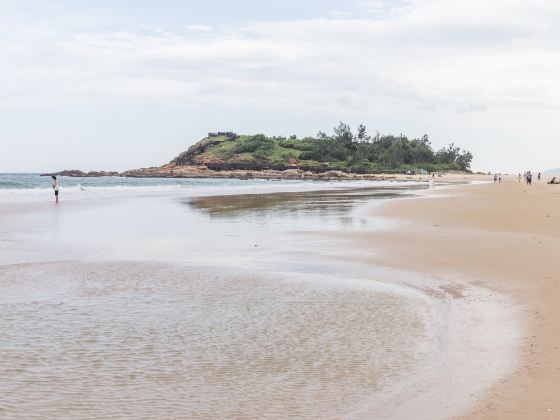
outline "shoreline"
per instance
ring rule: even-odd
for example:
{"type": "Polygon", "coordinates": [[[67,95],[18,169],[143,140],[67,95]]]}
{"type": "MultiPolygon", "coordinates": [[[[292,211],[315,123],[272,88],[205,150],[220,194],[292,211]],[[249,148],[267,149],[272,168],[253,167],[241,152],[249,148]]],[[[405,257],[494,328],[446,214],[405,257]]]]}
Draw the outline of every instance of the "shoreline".
{"type": "MultiPolygon", "coordinates": [[[[231,179],[248,180],[252,179],[271,180],[303,180],[322,181],[345,180],[419,180],[428,180],[431,176],[427,174],[408,174],[400,172],[390,173],[383,172],[375,173],[357,173],[338,170],[328,170],[317,172],[293,168],[284,170],[266,169],[259,170],[253,169],[224,169],[220,170],[212,169],[202,165],[189,165],[177,166],[169,164],[161,167],[154,167],[128,170],[123,172],[105,171],[95,171],[85,172],[78,170],[67,170],[50,173],[41,173],[40,176],[45,177],[53,175],[74,178],[108,177],[127,178],[154,178],[177,179],[199,179],[203,178],[214,179],[231,179]]],[[[484,175],[465,172],[456,174],[455,176],[486,176],[484,175]]],[[[445,174],[437,173],[438,177],[445,176],[445,174]]]]}
{"type": "MultiPolygon", "coordinates": [[[[217,196],[244,195],[254,195],[339,190],[351,188],[400,188],[412,185],[416,187],[428,188],[429,184],[423,179],[374,180],[356,179],[312,180],[290,179],[282,180],[248,179],[249,180],[204,178],[198,179],[179,179],[159,178],[160,182],[155,178],[139,182],[129,178],[125,183],[110,178],[110,182],[103,178],[69,178],[61,180],[60,201],[61,205],[76,201],[85,201],[129,198],[146,196],[177,197],[175,198],[217,196]]],[[[0,205],[5,206],[32,203],[40,205],[48,205],[53,203],[52,188],[48,185],[44,184],[36,187],[0,189],[0,205]]]]}
{"type": "Polygon", "coordinates": [[[560,387],[560,335],[558,328],[560,313],[556,302],[560,292],[560,285],[556,284],[558,277],[553,266],[559,244],[560,224],[555,216],[560,208],[559,191],[542,181],[529,187],[507,178],[500,184],[469,185],[430,191],[430,195],[385,202],[375,209],[374,216],[385,218],[394,222],[392,227],[379,232],[354,235],[355,240],[366,248],[381,252],[362,261],[434,276],[445,276],[460,272],[473,284],[511,297],[523,311],[524,325],[519,359],[514,370],[487,390],[480,401],[463,414],[466,419],[554,418],[560,414],[560,399],[557,394],[560,387]]]}

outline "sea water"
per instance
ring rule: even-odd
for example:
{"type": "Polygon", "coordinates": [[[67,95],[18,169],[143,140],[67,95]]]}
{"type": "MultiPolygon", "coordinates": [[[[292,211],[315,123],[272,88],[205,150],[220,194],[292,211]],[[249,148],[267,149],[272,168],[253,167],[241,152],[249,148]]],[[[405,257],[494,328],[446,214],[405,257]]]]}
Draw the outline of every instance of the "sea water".
{"type": "MultiPolygon", "coordinates": [[[[243,180],[238,179],[186,178],[137,178],[115,177],[63,177],[58,177],[61,188],[60,195],[67,201],[112,198],[118,198],[147,195],[164,195],[168,196],[174,194],[181,197],[252,193],[265,193],[287,191],[303,191],[324,190],[327,185],[332,189],[366,186],[371,185],[371,181],[359,181],[361,180],[327,182],[323,181],[295,180],[265,180],[261,179],[243,180]]],[[[0,175],[0,203],[42,203],[49,200],[53,194],[51,177],[33,173],[17,174],[4,173],[0,175]]],[[[384,185],[391,185],[395,182],[385,182],[384,185]]]]}

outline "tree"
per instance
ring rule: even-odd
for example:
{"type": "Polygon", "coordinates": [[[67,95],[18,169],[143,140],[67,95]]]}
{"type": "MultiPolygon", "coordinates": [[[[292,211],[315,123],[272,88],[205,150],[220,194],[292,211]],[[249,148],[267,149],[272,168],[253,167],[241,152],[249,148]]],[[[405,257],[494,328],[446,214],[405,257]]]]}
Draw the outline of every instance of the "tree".
{"type": "Polygon", "coordinates": [[[473,158],[472,152],[464,151],[456,158],[456,162],[461,168],[461,169],[465,170],[469,169],[473,158]]]}
{"type": "Polygon", "coordinates": [[[432,163],[434,160],[434,153],[427,135],[425,135],[419,139],[415,139],[410,142],[410,151],[412,163],[416,165],[419,163],[432,163]]]}
{"type": "Polygon", "coordinates": [[[451,143],[447,148],[443,148],[438,151],[435,156],[438,163],[451,164],[456,162],[456,160],[460,153],[461,149],[453,143],[451,143]]]}
{"type": "Polygon", "coordinates": [[[353,149],[353,142],[354,138],[353,134],[349,125],[342,122],[340,122],[338,126],[334,128],[334,135],[333,139],[336,145],[342,146],[349,149],[353,149]]]}
{"type": "Polygon", "coordinates": [[[328,150],[330,139],[323,131],[319,131],[314,141],[315,151],[314,149],[315,155],[317,160],[321,162],[325,160],[328,150]]]}
{"type": "Polygon", "coordinates": [[[358,127],[357,131],[356,140],[360,143],[368,143],[372,139],[371,138],[367,133],[366,127],[362,124],[361,123],[358,127]]]}

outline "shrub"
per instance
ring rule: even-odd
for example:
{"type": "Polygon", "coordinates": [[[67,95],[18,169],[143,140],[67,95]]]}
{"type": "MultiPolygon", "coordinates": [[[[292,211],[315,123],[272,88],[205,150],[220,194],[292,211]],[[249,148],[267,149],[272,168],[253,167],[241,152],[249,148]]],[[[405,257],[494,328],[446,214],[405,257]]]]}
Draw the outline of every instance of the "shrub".
{"type": "Polygon", "coordinates": [[[301,160],[316,160],[317,158],[317,156],[315,152],[311,151],[304,151],[300,153],[299,158],[301,160]]]}
{"type": "Polygon", "coordinates": [[[254,152],[260,149],[265,149],[273,147],[275,141],[269,138],[268,138],[262,134],[258,134],[253,136],[248,137],[239,141],[235,148],[235,152],[238,153],[254,152]]]}

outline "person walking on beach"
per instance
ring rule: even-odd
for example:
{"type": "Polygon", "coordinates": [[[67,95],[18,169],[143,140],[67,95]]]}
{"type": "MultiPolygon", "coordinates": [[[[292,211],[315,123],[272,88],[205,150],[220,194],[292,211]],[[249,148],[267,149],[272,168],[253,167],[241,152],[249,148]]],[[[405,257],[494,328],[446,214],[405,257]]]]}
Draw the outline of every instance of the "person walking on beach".
{"type": "Polygon", "coordinates": [[[518,176],[518,181],[520,184],[521,178],[521,173],[519,173],[518,176]]]}
{"type": "Polygon", "coordinates": [[[539,182],[541,179],[541,173],[539,172],[537,177],[539,182]]]}
{"type": "Polygon", "coordinates": [[[497,174],[494,174],[494,183],[497,183],[497,174]]]}
{"type": "Polygon", "coordinates": [[[526,177],[527,185],[532,185],[532,173],[529,171],[528,170],[526,177]]]}
{"type": "Polygon", "coordinates": [[[53,175],[52,178],[52,188],[54,189],[55,197],[55,202],[58,203],[59,201],[59,192],[60,186],[59,181],[58,181],[56,176],[53,175]]]}

